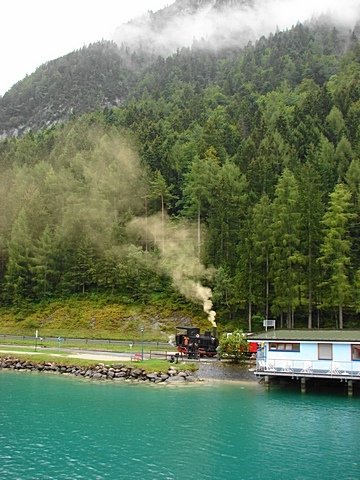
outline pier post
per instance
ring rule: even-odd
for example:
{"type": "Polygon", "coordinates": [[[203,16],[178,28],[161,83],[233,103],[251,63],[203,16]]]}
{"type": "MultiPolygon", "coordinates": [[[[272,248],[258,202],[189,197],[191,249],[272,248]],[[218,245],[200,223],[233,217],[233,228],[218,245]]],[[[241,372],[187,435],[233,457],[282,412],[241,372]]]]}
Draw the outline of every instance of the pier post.
{"type": "Polygon", "coordinates": [[[265,386],[267,389],[268,391],[270,388],[270,378],[267,374],[264,378],[264,382],[265,386]]]}
{"type": "Polygon", "coordinates": [[[353,396],[353,382],[352,380],[348,380],[347,384],[348,386],[348,396],[353,396]]]}
{"type": "Polygon", "coordinates": [[[301,377],[301,393],[306,393],[306,377],[301,377]]]}

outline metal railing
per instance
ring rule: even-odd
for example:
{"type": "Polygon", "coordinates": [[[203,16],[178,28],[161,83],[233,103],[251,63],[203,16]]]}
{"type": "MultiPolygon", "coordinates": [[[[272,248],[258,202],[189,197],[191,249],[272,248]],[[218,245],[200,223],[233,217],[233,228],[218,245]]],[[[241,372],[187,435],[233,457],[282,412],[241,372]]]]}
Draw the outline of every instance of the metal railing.
{"type": "Polygon", "coordinates": [[[289,360],[284,358],[272,359],[266,359],[258,358],[256,362],[256,372],[266,372],[274,374],[278,373],[287,374],[302,374],[312,376],[318,376],[316,375],[335,377],[360,377],[360,361],[345,361],[323,360],[289,360]]]}

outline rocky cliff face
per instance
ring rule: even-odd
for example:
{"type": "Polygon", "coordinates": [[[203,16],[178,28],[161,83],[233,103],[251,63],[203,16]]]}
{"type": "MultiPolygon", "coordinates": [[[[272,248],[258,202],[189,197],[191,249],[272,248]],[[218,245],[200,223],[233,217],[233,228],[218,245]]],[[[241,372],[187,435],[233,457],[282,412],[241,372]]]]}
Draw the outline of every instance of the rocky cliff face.
{"type": "Polygon", "coordinates": [[[126,98],[133,82],[137,59],[119,48],[113,42],[99,42],[42,65],[31,75],[15,84],[0,100],[0,136],[18,136],[30,130],[36,130],[50,127],[54,124],[68,120],[71,116],[106,107],[119,105],[126,98]]]}

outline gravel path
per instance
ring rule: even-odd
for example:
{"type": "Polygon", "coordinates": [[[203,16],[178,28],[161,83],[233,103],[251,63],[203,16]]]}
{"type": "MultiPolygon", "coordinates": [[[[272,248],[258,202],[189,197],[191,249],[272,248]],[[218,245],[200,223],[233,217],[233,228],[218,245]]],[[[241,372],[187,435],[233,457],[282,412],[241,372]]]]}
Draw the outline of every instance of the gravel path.
{"type": "Polygon", "coordinates": [[[252,365],[246,365],[242,366],[224,362],[207,362],[199,362],[199,369],[197,373],[198,377],[205,380],[217,380],[240,381],[250,381],[257,382],[256,377],[253,372],[248,370],[252,368],[252,365]]]}

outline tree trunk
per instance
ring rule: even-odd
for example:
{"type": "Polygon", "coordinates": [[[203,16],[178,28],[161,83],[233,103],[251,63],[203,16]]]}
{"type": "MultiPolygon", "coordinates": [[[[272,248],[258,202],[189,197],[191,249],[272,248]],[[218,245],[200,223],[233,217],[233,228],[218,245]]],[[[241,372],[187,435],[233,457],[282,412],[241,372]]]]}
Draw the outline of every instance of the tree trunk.
{"type": "Polygon", "coordinates": [[[339,329],[343,329],[343,310],[342,305],[339,305],[339,329]]]}
{"type": "Polygon", "coordinates": [[[198,256],[199,260],[201,256],[201,212],[200,203],[199,201],[198,208],[198,215],[197,230],[198,256]]]}
{"type": "Polygon", "coordinates": [[[148,249],[148,215],[147,200],[147,196],[144,197],[145,216],[145,250],[147,253],[148,249]]]}
{"type": "Polygon", "coordinates": [[[286,324],[287,328],[291,328],[291,309],[289,305],[287,311],[286,324]]]}
{"type": "Polygon", "coordinates": [[[311,240],[311,238],[310,237],[309,243],[309,247],[308,256],[309,260],[308,265],[308,328],[311,329],[312,327],[312,257],[310,244],[311,240]]]}
{"type": "MultiPolygon", "coordinates": [[[[311,329],[312,329],[312,291],[311,289],[309,290],[308,305],[308,328],[311,329]]],[[[312,287],[308,287],[310,288],[312,287]]]]}
{"type": "Polygon", "coordinates": [[[162,249],[163,253],[165,249],[165,210],[164,201],[164,197],[165,196],[161,195],[161,211],[162,229],[162,249]]]}
{"type": "Polygon", "coordinates": [[[269,257],[267,253],[266,258],[266,290],[265,309],[265,318],[268,319],[269,317],[269,257]]]}
{"type": "Polygon", "coordinates": [[[251,332],[252,330],[252,303],[253,302],[249,301],[248,306],[248,331],[251,332]]]}

